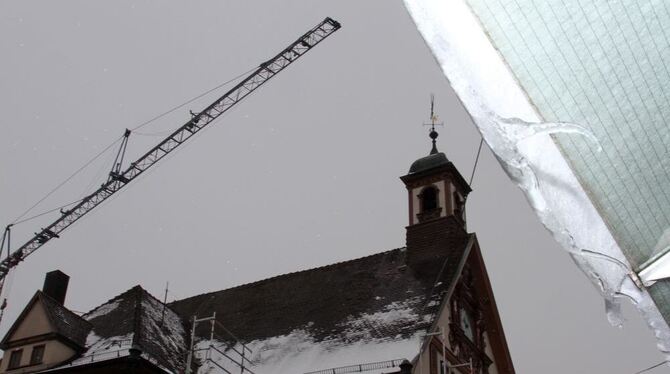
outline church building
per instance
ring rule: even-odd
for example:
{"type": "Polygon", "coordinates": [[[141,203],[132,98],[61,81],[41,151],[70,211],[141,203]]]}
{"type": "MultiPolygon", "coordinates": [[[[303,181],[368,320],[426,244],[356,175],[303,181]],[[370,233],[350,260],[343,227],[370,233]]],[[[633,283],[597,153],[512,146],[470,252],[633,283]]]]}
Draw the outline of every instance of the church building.
{"type": "Polygon", "coordinates": [[[49,273],[43,290],[36,293],[0,343],[4,353],[0,366],[0,373],[157,373],[342,374],[346,373],[481,374],[511,374],[515,372],[476,234],[467,232],[466,203],[471,188],[454,165],[436,146],[437,131],[430,131],[432,149],[428,155],[415,161],[401,180],[407,189],[408,215],[405,246],[360,258],[278,276],[164,304],[138,285],[80,316],[68,310],[64,304],[68,278],[60,272],[49,273]]]}

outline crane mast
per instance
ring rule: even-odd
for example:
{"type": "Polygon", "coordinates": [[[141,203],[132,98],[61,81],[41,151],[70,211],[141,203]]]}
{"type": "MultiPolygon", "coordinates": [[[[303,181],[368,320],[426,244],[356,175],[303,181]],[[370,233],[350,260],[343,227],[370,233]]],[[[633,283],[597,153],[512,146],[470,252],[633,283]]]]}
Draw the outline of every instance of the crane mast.
{"type": "MultiPolygon", "coordinates": [[[[121,189],[216,119],[322,41],[340,28],[340,23],[329,17],[307,32],[275,56],[263,63],[253,72],[230,90],[199,113],[194,113],[192,118],[131,164],[122,172],[120,163],[113,169],[105,183],[70,209],[61,212],[61,216],[52,223],[38,232],[29,240],[19,248],[12,252],[0,262],[0,292],[2,291],[8,272],[28,256],[54,238],[58,238],[60,233],[121,189]]],[[[124,150],[131,130],[126,130],[122,146],[124,150]]]]}

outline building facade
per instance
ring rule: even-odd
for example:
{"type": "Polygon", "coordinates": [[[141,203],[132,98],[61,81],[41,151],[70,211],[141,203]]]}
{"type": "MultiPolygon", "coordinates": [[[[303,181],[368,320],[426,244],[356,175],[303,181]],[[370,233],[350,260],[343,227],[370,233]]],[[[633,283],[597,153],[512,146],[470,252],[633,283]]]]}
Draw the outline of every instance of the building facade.
{"type": "Polygon", "coordinates": [[[361,258],[288,274],[164,304],[137,285],[80,317],[64,307],[65,290],[62,282],[54,288],[48,280],[43,291],[38,291],[2,341],[3,356],[0,373],[99,373],[126,372],[149,373],[226,373],[233,372],[259,374],[290,373],[331,374],[361,372],[374,374],[389,373],[437,374],[452,373],[510,374],[515,372],[476,235],[467,231],[465,207],[470,187],[454,165],[435,145],[437,133],[432,130],[433,147],[429,155],[416,160],[401,179],[407,190],[409,220],[406,228],[406,246],[361,258]]]}

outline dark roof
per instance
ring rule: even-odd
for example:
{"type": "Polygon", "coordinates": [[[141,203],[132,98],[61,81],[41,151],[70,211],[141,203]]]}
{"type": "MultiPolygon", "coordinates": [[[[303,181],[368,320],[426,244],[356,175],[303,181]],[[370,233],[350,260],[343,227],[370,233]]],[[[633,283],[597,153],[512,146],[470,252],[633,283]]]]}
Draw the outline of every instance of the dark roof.
{"type": "Polygon", "coordinates": [[[48,320],[55,333],[77,348],[81,350],[85,347],[87,335],[91,329],[91,325],[84,319],[68,309],[49,296],[38,290],[11,327],[3,339],[0,347],[6,350],[8,340],[21,323],[37,301],[40,301],[44,308],[48,320]]]}
{"type": "Polygon", "coordinates": [[[91,324],[81,317],[68,309],[49,296],[38,290],[39,297],[42,301],[45,307],[46,313],[52,325],[58,334],[62,335],[83,348],[86,344],[86,339],[88,334],[91,329],[91,324]]]}
{"type": "Polygon", "coordinates": [[[127,355],[104,360],[88,362],[84,365],[64,365],[51,369],[40,371],[39,373],[62,374],[110,374],[121,373],[144,374],[166,374],[165,369],[142,357],[136,357],[127,355]]]}
{"type": "Polygon", "coordinates": [[[439,152],[421,158],[413,162],[409,170],[409,174],[417,173],[435,168],[437,167],[446,165],[450,163],[445,154],[441,152],[439,152]]]}
{"type": "Polygon", "coordinates": [[[106,338],[109,343],[99,344],[93,343],[86,354],[100,354],[100,351],[112,349],[114,345],[138,348],[162,366],[173,372],[181,372],[183,368],[183,358],[186,350],[185,339],[185,331],[180,318],[169,308],[139,286],[135,286],[82,316],[92,324],[94,333],[104,343],[106,338]],[[131,341],[125,343],[121,341],[123,337],[130,337],[131,341]]]}
{"type": "MultiPolygon", "coordinates": [[[[165,323],[161,325],[163,304],[138,285],[83,315],[93,326],[92,333],[101,339],[94,342],[91,338],[89,349],[82,358],[75,360],[74,365],[90,364],[89,356],[100,357],[122,348],[136,347],[170,371],[181,372],[188,342],[182,323],[188,323],[196,314],[200,319],[216,313],[216,320],[243,342],[288,335],[295,331],[302,331],[310,335],[310,342],[326,341],[345,344],[370,340],[399,340],[413,336],[428,329],[440,308],[443,297],[457,277],[460,267],[467,255],[467,234],[450,236],[450,241],[441,241],[440,256],[431,258],[431,263],[408,263],[408,252],[406,248],[400,248],[357,259],[303,271],[291,273],[220,291],[196,296],[171,303],[165,310],[165,323]],[[386,313],[393,314],[402,310],[406,317],[390,320],[382,316],[386,313]],[[369,318],[381,315],[382,319],[369,318]],[[434,266],[434,261],[444,266],[434,266]]],[[[198,325],[197,337],[209,339],[209,324],[198,325]]],[[[464,231],[453,222],[445,235],[455,230],[464,231]]],[[[230,337],[219,334],[216,339],[231,341],[230,337]]],[[[431,255],[435,249],[421,245],[431,255]]],[[[452,220],[438,220],[446,224],[452,220]]]]}
{"type": "MultiPolygon", "coordinates": [[[[194,316],[201,318],[216,314],[216,322],[228,335],[219,330],[214,339],[230,343],[233,335],[241,342],[270,341],[270,345],[261,344],[260,349],[272,349],[273,339],[299,332],[308,344],[325,343],[331,348],[352,343],[409,341],[430,328],[457,280],[474,242],[474,235],[466,233],[461,222],[448,216],[408,227],[408,248],[400,248],[348,261],[283,275],[236,287],[176,301],[166,306],[139,286],[135,286],[82,316],[92,328],[84,355],[59,369],[85,367],[100,361],[130,354],[131,347],[139,350],[144,358],[171,372],[183,372],[185,355],[189,343],[185,327],[194,316]]],[[[201,323],[196,332],[199,339],[209,339],[209,323],[201,323]]],[[[53,300],[47,300],[50,309],[57,310],[53,300]]],[[[263,361],[264,352],[255,359],[263,361]]]]}
{"type": "MultiPolygon", "coordinates": [[[[372,341],[407,341],[428,330],[457,280],[474,242],[474,235],[466,233],[461,221],[449,216],[408,227],[408,248],[400,248],[348,261],[283,275],[220,291],[195,296],[165,305],[138,285],[79,317],[73,314],[45,295],[41,295],[51,316],[57,316],[68,325],[75,325],[71,318],[87,325],[91,332],[88,336],[87,351],[64,367],[73,368],[128,354],[131,347],[139,350],[144,358],[172,372],[183,372],[188,342],[185,326],[194,316],[201,318],[216,314],[216,321],[229,335],[225,335],[219,330],[215,338],[220,341],[231,342],[233,335],[243,343],[265,340],[301,332],[309,344],[324,342],[330,347],[372,341]]],[[[208,340],[210,324],[199,324],[195,335],[208,340]]],[[[81,330],[76,339],[81,342],[87,335],[81,330]]]]}
{"type": "MultiPolygon", "coordinates": [[[[460,241],[451,248],[443,248],[439,264],[448,263],[446,267],[418,266],[408,266],[406,248],[396,249],[353,260],[304,271],[287,274],[216,292],[204,294],[173,302],[169,305],[186,320],[196,315],[200,318],[210,316],[215,312],[217,320],[244,342],[285,335],[297,330],[306,331],[314,341],[340,341],[344,343],[369,339],[405,338],[428,328],[438,310],[442,297],[455,277],[458,267],[466,253],[467,235],[465,240],[460,241]],[[401,318],[390,322],[378,323],[366,317],[384,314],[394,309],[402,309],[411,318],[401,318]]],[[[206,338],[208,333],[207,326],[201,325],[196,332],[199,337],[206,338]]]]}

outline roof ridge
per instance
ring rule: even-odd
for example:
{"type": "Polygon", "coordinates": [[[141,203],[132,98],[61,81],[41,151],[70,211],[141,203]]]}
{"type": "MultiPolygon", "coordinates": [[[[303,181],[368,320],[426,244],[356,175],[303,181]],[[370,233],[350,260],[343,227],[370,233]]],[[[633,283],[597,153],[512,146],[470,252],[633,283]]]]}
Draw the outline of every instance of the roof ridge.
{"type": "Polygon", "coordinates": [[[82,315],[82,317],[84,317],[91,314],[103,306],[111,303],[123,298],[124,297],[128,294],[136,291],[134,290],[138,289],[142,291],[146,291],[139,285],[135,285],[129,289],[119,294],[97,306],[82,315]]]}
{"type": "Polygon", "coordinates": [[[134,310],[133,311],[133,331],[132,346],[142,347],[140,343],[142,336],[142,298],[145,290],[141,286],[137,285],[129,290],[136,293],[134,310]]]}
{"type": "Polygon", "coordinates": [[[146,295],[162,304],[164,304],[162,301],[152,294],[147,290],[146,290],[140,286],[136,286],[134,287],[139,287],[143,295],[146,295]]]}
{"type": "MultiPolygon", "coordinates": [[[[52,297],[39,289],[33,298],[34,302],[39,302],[43,305],[44,312],[48,321],[55,333],[61,336],[66,340],[78,348],[71,347],[77,350],[85,348],[86,337],[93,327],[91,323],[69,309],[52,297]]],[[[32,301],[28,305],[33,305],[32,301]]]]}
{"type": "Polygon", "coordinates": [[[392,252],[406,249],[406,247],[398,247],[393,249],[380,252],[352,259],[333,263],[312,268],[285,273],[273,276],[259,280],[231,287],[187,297],[179,300],[175,300],[167,304],[169,306],[175,303],[185,301],[191,299],[205,296],[219,293],[225,291],[250,287],[267,282],[275,280],[279,278],[291,276],[302,273],[327,269],[345,265],[357,261],[383,255],[392,252]]]}
{"type": "Polygon", "coordinates": [[[170,307],[169,303],[165,303],[151,293],[147,290],[143,288],[139,285],[137,285],[132,288],[139,288],[139,289],[141,293],[156,301],[160,304],[166,307],[172,312],[177,315],[178,315],[176,311],[170,307]]]}
{"type": "Polygon", "coordinates": [[[132,287],[110,299],[78,317],[90,323],[85,317],[91,314],[100,308],[121,299],[125,298],[128,294],[135,293],[139,293],[136,297],[140,300],[136,307],[142,309],[141,303],[142,295],[147,295],[151,298],[158,302],[162,305],[164,305],[173,313],[178,315],[176,311],[171,307],[169,303],[165,303],[156,297],[147,290],[138,284],[132,287]]]}
{"type": "MultiPolygon", "coordinates": [[[[76,318],[81,320],[92,326],[92,324],[81,316],[72,311],[57,301],[47,294],[40,290],[37,291],[37,292],[39,296],[38,297],[44,298],[55,306],[60,308],[64,310],[72,316],[76,317],[76,318]]],[[[50,318],[51,316],[51,312],[47,309],[47,313],[50,318]]]]}

